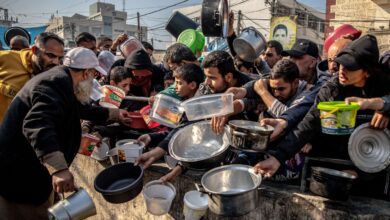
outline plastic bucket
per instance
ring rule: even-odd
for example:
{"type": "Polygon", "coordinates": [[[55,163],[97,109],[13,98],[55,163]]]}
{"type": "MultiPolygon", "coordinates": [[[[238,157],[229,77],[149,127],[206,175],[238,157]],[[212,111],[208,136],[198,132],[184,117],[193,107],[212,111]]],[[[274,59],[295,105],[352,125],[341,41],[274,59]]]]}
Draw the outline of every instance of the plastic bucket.
{"type": "Polygon", "coordinates": [[[202,51],[203,48],[205,43],[205,38],[203,34],[199,31],[191,29],[187,29],[180,34],[177,40],[177,42],[181,43],[185,45],[191,49],[194,54],[196,54],[196,50],[201,51],[202,51]]]}
{"type": "Polygon", "coordinates": [[[106,85],[102,87],[102,88],[104,95],[104,97],[100,99],[100,100],[99,104],[104,107],[111,108],[119,108],[120,105],[125,96],[125,92],[121,89],[117,87],[108,85],[106,85]]]}
{"type": "Polygon", "coordinates": [[[97,144],[100,140],[99,138],[93,135],[89,134],[83,134],[81,140],[80,148],[78,153],[88,156],[90,156],[94,150],[97,145],[97,144]]]}
{"type": "Polygon", "coordinates": [[[147,209],[148,212],[154,215],[162,215],[168,213],[170,209],[172,202],[176,195],[176,190],[174,186],[170,183],[162,183],[161,181],[157,180],[156,181],[152,181],[148,183],[144,186],[143,193],[144,196],[147,209]]]}
{"type": "Polygon", "coordinates": [[[159,122],[159,123],[168,127],[174,128],[178,126],[181,120],[181,118],[183,114],[183,109],[181,106],[181,102],[178,100],[174,98],[164,95],[160,94],[155,96],[155,101],[154,101],[152,109],[150,113],[150,118],[154,121],[159,122]]]}
{"type": "Polygon", "coordinates": [[[168,20],[168,21],[165,28],[168,32],[176,38],[185,30],[188,29],[198,29],[196,28],[200,25],[198,24],[188,17],[177,11],[175,12],[174,12],[168,20]]]}
{"type": "Polygon", "coordinates": [[[345,135],[350,134],[353,132],[355,125],[357,112],[360,108],[357,103],[352,103],[349,105],[345,104],[345,102],[341,101],[332,101],[330,102],[321,102],[316,106],[320,111],[321,124],[322,128],[322,132],[326,134],[337,135],[345,135]]]}
{"type": "Polygon", "coordinates": [[[136,141],[138,140],[129,139],[125,139],[117,142],[116,143],[116,148],[118,152],[118,158],[119,162],[129,162],[134,163],[137,157],[138,158],[142,153],[144,148],[144,144],[141,142],[136,141]]]}
{"type": "Polygon", "coordinates": [[[197,191],[190,191],[185,194],[183,201],[184,199],[184,204],[183,213],[186,220],[198,220],[202,218],[206,213],[208,208],[208,196],[197,191]]]}
{"type": "Polygon", "coordinates": [[[137,39],[135,37],[129,36],[128,39],[119,46],[119,49],[124,57],[126,58],[128,56],[133,52],[139,49],[144,49],[144,48],[141,42],[137,39]]]}

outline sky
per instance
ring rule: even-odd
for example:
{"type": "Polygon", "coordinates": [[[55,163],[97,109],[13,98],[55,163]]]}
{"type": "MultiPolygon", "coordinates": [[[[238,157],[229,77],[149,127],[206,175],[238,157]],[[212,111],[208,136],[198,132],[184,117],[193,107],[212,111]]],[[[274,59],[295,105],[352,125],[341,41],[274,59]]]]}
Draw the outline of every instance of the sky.
{"type": "MultiPolygon", "coordinates": [[[[76,13],[88,15],[89,11],[89,5],[97,1],[98,0],[15,0],[0,0],[0,7],[9,9],[9,16],[17,16],[21,26],[38,26],[46,23],[52,14],[60,16],[70,16],[76,13]]],[[[128,14],[128,18],[135,17],[138,11],[141,15],[176,3],[182,2],[184,0],[125,0],[125,9],[128,14]]],[[[202,3],[202,0],[189,0],[185,2],[173,7],[145,16],[141,16],[141,25],[148,26],[148,29],[163,26],[171,14],[173,9],[200,4],[202,3]]],[[[153,30],[148,32],[148,40],[153,37],[156,44],[155,47],[159,49],[165,48],[166,42],[170,40],[172,36],[162,28],[153,30]],[[162,42],[156,42],[156,41],[160,40],[162,42]]],[[[298,1],[324,12],[326,0],[298,0],[298,1]]],[[[116,10],[123,10],[123,0],[102,0],[100,1],[115,4],[116,10]]],[[[126,22],[129,24],[136,24],[136,19],[131,19],[126,22]]]]}

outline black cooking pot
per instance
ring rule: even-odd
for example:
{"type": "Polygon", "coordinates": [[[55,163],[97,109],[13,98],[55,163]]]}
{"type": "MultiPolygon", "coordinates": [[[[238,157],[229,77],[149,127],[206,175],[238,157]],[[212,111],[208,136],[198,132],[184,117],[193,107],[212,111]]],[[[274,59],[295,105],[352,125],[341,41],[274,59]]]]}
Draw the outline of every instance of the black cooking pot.
{"type": "Polygon", "coordinates": [[[119,163],[108,168],[100,172],[95,179],[94,184],[95,190],[101,193],[106,201],[113,203],[121,203],[129,201],[136,197],[142,190],[143,186],[143,181],[144,171],[140,166],[136,166],[132,163],[119,163]]]}
{"type": "Polygon", "coordinates": [[[203,0],[202,6],[201,17],[201,25],[204,36],[213,37],[227,37],[229,17],[228,12],[228,4],[227,0],[203,0]]]}
{"type": "Polygon", "coordinates": [[[195,22],[191,19],[184,15],[178,11],[174,12],[168,20],[168,21],[165,28],[168,32],[176,38],[185,30],[188,29],[197,29],[199,25],[199,24],[195,22]]]}
{"type": "Polygon", "coordinates": [[[29,45],[31,42],[31,37],[27,30],[23,28],[19,27],[10,27],[9,30],[8,28],[4,34],[4,39],[7,46],[10,46],[10,42],[12,38],[18,35],[21,36],[25,37],[28,41],[29,45]]]}
{"type": "Polygon", "coordinates": [[[349,196],[350,190],[352,186],[354,180],[357,177],[348,173],[332,169],[321,167],[312,167],[312,173],[310,183],[310,191],[316,194],[330,199],[337,200],[347,200],[349,196]]]}

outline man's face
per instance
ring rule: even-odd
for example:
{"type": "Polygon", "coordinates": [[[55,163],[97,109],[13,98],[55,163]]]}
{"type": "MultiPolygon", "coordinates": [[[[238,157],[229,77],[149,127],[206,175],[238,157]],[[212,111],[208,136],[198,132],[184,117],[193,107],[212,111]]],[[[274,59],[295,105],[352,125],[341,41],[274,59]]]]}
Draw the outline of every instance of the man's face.
{"type": "Polygon", "coordinates": [[[270,79],[269,81],[270,87],[274,97],[280,101],[282,102],[287,100],[293,96],[296,92],[299,82],[300,81],[296,80],[292,82],[286,82],[283,78],[280,78],[276,79],[270,79]]]}
{"type": "Polygon", "coordinates": [[[183,98],[189,98],[194,91],[194,86],[190,84],[192,83],[187,83],[186,81],[181,78],[177,77],[175,77],[175,90],[178,95],[183,98]]]}
{"type": "Polygon", "coordinates": [[[288,38],[286,30],[282,29],[277,29],[275,32],[274,37],[273,35],[273,40],[275,40],[279,42],[284,46],[288,44],[288,38]]]}
{"type": "Polygon", "coordinates": [[[328,64],[328,68],[329,72],[333,75],[334,74],[338,71],[338,66],[336,62],[334,62],[334,60],[339,53],[352,41],[348,39],[341,38],[337,40],[331,45],[331,46],[328,51],[327,57],[328,64]]]}
{"type": "Polygon", "coordinates": [[[32,64],[34,65],[38,72],[34,74],[36,74],[46,71],[56,66],[61,64],[64,54],[64,46],[56,40],[50,38],[42,48],[39,48],[35,47],[32,59],[32,64]]]}
{"type": "Polygon", "coordinates": [[[264,54],[263,53],[261,58],[265,61],[266,61],[270,68],[272,68],[275,64],[278,61],[282,58],[281,56],[277,54],[275,48],[271,47],[267,47],[267,48],[264,54]]]}
{"type": "Polygon", "coordinates": [[[206,78],[204,82],[204,84],[208,86],[210,88],[213,93],[221,93],[225,91],[228,87],[228,84],[224,78],[219,72],[218,68],[214,67],[208,67],[210,68],[205,68],[204,71],[206,78]]]}
{"type": "Polygon", "coordinates": [[[91,41],[86,41],[80,42],[79,47],[83,47],[91,50],[95,52],[95,53],[97,52],[96,49],[96,41],[90,40],[91,41]]]}
{"type": "Polygon", "coordinates": [[[109,51],[113,43],[113,41],[109,40],[104,41],[100,46],[99,49],[101,51],[109,51]]]}
{"type": "Polygon", "coordinates": [[[339,73],[338,77],[340,84],[344,85],[345,86],[352,85],[358,87],[363,87],[368,77],[368,73],[362,69],[356,70],[354,71],[346,69],[343,65],[340,65],[339,69],[339,73]]]}
{"type": "Polygon", "coordinates": [[[82,72],[83,76],[81,77],[85,78],[77,83],[77,84],[74,92],[77,99],[81,104],[88,104],[90,100],[90,96],[92,91],[94,75],[95,75],[97,71],[94,69],[89,69],[82,72]]]}
{"type": "Polygon", "coordinates": [[[291,57],[291,59],[298,67],[299,71],[299,75],[301,79],[305,79],[310,78],[312,77],[310,76],[313,72],[313,68],[317,67],[316,66],[316,59],[313,57],[309,55],[304,55],[300,57],[291,57]]]}

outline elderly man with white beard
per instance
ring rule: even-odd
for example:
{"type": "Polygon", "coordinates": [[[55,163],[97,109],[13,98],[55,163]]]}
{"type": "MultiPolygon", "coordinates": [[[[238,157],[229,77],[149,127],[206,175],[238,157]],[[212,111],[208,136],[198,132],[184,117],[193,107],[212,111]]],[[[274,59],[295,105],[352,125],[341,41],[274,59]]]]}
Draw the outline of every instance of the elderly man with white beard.
{"type": "Polygon", "coordinates": [[[58,193],[73,191],[75,186],[72,174],[68,168],[77,154],[80,145],[81,133],[80,119],[99,121],[115,120],[124,123],[128,122],[126,112],[98,107],[93,107],[88,104],[91,91],[93,78],[97,71],[104,73],[95,55],[91,50],[83,48],[76,48],[69,51],[64,58],[64,65],[53,68],[34,77],[21,89],[12,102],[6,114],[0,129],[0,173],[1,177],[0,186],[0,212],[3,219],[47,219],[47,209],[53,202],[54,191],[58,193]]]}

